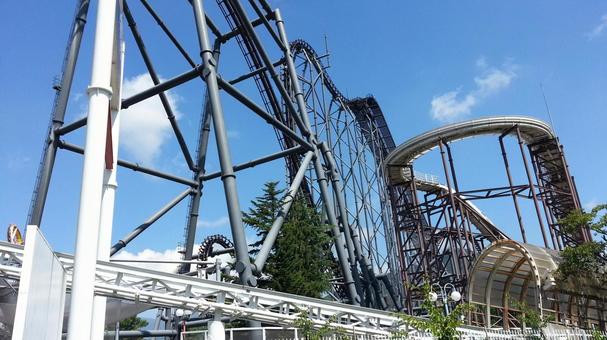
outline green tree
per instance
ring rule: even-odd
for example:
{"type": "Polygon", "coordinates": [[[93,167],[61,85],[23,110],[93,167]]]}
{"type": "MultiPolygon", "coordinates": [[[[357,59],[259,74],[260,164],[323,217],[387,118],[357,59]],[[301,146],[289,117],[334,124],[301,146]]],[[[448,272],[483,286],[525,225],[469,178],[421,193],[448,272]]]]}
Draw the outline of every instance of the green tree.
{"type": "Polygon", "coordinates": [[[595,240],[575,246],[566,247],[561,252],[561,262],[556,273],[557,278],[561,281],[571,280],[588,279],[597,280],[599,284],[607,283],[607,274],[605,271],[607,264],[607,214],[607,204],[595,206],[589,213],[579,209],[572,212],[566,217],[558,221],[561,229],[561,231],[569,235],[574,235],[579,232],[580,228],[589,228],[593,234],[595,240]]]}
{"type": "MultiPolygon", "coordinates": [[[[431,289],[430,285],[426,282],[422,287],[420,287],[425,297],[421,307],[427,312],[427,318],[422,318],[402,313],[396,314],[407,326],[419,330],[428,331],[439,340],[450,340],[457,339],[459,333],[456,328],[463,325],[462,316],[467,312],[472,310],[472,305],[465,303],[459,303],[447,316],[443,311],[443,307],[438,307],[435,303],[431,301],[429,297],[431,289]]],[[[398,331],[392,334],[392,338],[396,339],[407,338],[407,331],[398,331]]]]}
{"type": "MultiPolygon", "coordinates": [[[[133,317],[126,318],[119,322],[119,326],[120,330],[138,330],[147,326],[148,326],[148,321],[145,320],[136,316],[131,316],[133,317]]],[[[106,327],[107,330],[114,330],[114,328],[110,326],[106,327]]],[[[138,337],[137,340],[141,340],[144,338],[142,337],[138,337]]]]}
{"type": "Polygon", "coordinates": [[[344,329],[340,327],[336,327],[331,324],[335,322],[335,317],[327,319],[325,323],[320,327],[315,327],[314,321],[309,318],[306,312],[300,310],[297,318],[294,323],[294,327],[298,328],[298,336],[303,339],[308,340],[320,340],[329,338],[337,340],[345,340],[350,339],[344,329]]]}
{"type": "MultiPolygon", "coordinates": [[[[319,298],[330,286],[330,270],[331,264],[330,249],[332,240],[328,233],[328,227],[322,223],[321,217],[314,207],[310,207],[305,199],[297,194],[293,202],[264,268],[267,280],[260,280],[260,286],[279,291],[319,298]]],[[[250,210],[243,214],[245,223],[256,230],[259,240],[251,245],[256,249],[252,253],[256,252],[265,238],[281,207],[281,199],[283,195],[283,190],[278,190],[276,182],[269,182],[264,187],[264,194],[253,201],[250,210]]]]}
{"type": "Polygon", "coordinates": [[[531,329],[532,333],[526,338],[533,339],[544,339],[545,335],[543,332],[543,328],[545,328],[549,322],[553,321],[553,317],[549,316],[542,316],[538,310],[533,308],[529,307],[525,301],[511,300],[510,299],[510,303],[514,308],[519,310],[517,319],[527,328],[531,329]]]}
{"type": "Polygon", "coordinates": [[[270,229],[280,210],[281,206],[281,200],[284,190],[278,189],[278,182],[269,182],[264,184],[263,194],[251,202],[252,206],[248,212],[243,212],[243,222],[254,229],[259,240],[249,245],[253,248],[252,249],[249,254],[253,255],[257,254],[270,229]]]}

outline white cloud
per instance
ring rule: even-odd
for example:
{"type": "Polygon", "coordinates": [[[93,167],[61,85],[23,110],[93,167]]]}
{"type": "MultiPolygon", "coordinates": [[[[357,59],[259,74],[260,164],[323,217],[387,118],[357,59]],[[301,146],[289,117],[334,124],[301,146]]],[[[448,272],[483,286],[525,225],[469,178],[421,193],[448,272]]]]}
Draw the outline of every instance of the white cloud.
{"type": "MultiPolygon", "coordinates": [[[[121,128],[120,143],[124,150],[136,159],[135,160],[144,164],[152,164],[156,158],[160,155],[162,146],[167,139],[171,136],[171,127],[158,95],[141,102],[121,111],[121,128]]],[[[140,92],[153,86],[152,80],[148,74],[141,74],[125,80],[123,84],[122,95],[125,98],[140,92]]],[[[177,120],[182,115],[178,110],[178,97],[170,92],[165,92],[177,120]]]]}
{"type": "MultiPolygon", "coordinates": [[[[145,249],[135,254],[128,251],[124,250],[112,257],[112,260],[149,260],[178,261],[182,260],[182,255],[178,253],[178,248],[173,249],[169,249],[162,251],[157,251],[150,249],[145,249]]],[[[137,262],[129,263],[128,262],[124,264],[159,271],[175,273],[179,265],[174,263],[135,263],[137,262]]]]}
{"type": "Polygon", "coordinates": [[[517,66],[510,64],[505,64],[501,68],[489,67],[484,56],[476,60],[476,65],[482,72],[480,76],[474,77],[475,89],[465,94],[461,94],[461,90],[450,91],[438,96],[434,96],[431,102],[431,107],[430,112],[433,119],[443,122],[450,122],[458,120],[470,114],[472,108],[478,104],[487,97],[496,94],[510,86],[513,80],[517,76],[516,72],[517,66]]]}
{"type": "Polygon", "coordinates": [[[475,77],[474,80],[478,88],[477,93],[480,96],[486,96],[500,91],[508,87],[516,76],[514,69],[512,66],[502,69],[492,68],[488,70],[484,73],[482,77],[475,77]]]}
{"type": "Polygon", "coordinates": [[[4,158],[5,164],[7,169],[11,171],[20,171],[28,167],[31,161],[31,157],[18,153],[12,154],[6,154],[4,158]]]}
{"type": "Polygon", "coordinates": [[[202,219],[198,221],[198,225],[199,227],[212,228],[219,227],[227,225],[229,225],[229,219],[227,216],[223,216],[214,220],[204,220],[202,219]]]}
{"type": "Polygon", "coordinates": [[[470,112],[471,108],[476,104],[477,100],[475,96],[471,94],[466,95],[464,98],[458,98],[460,90],[457,91],[452,91],[433,98],[431,102],[431,113],[433,118],[440,121],[453,121],[460,117],[467,116],[470,112]]]}
{"type": "Polygon", "coordinates": [[[607,28],[607,14],[603,14],[600,20],[600,23],[596,26],[589,32],[586,35],[588,39],[588,40],[592,40],[600,36],[604,33],[607,28]]]}
{"type": "Polygon", "coordinates": [[[241,135],[240,131],[236,130],[228,130],[227,133],[228,138],[233,139],[239,139],[241,135]]]}

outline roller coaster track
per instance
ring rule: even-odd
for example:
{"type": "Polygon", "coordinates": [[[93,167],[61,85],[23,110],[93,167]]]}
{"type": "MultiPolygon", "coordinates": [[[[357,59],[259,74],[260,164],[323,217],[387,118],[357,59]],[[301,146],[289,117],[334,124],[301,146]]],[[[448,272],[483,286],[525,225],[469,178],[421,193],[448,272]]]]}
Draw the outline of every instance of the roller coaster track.
{"type": "MultiPolygon", "coordinates": [[[[528,147],[536,177],[536,185],[522,186],[520,190],[537,190],[539,199],[545,208],[546,216],[555,247],[578,244],[588,240],[587,232],[582,229],[572,235],[560,231],[557,221],[579,207],[579,199],[560,145],[552,129],[545,123],[534,118],[514,116],[502,116],[477,119],[444,126],[416,136],[397,147],[386,158],[383,164],[391,186],[402,189],[412,200],[410,204],[401,206],[395,223],[401,251],[401,269],[404,281],[416,285],[427,275],[435,282],[456,281],[464,289],[467,272],[482,249],[490,242],[510,238],[484,215],[469,200],[479,198],[479,191],[461,192],[440,184],[435,179],[427,180],[428,176],[418,175],[413,169],[413,161],[438,146],[442,149],[452,142],[481,135],[498,135],[500,139],[511,134],[519,139],[519,143],[528,147]],[[428,221],[440,213],[446,226],[439,228],[436,221],[428,221]],[[418,190],[426,193],[426,203],[420,203],[416,196],[418,190]],[[470,230],[470,223],[475,227],[477,231],[470,230]],[[451,216],[452,222],[443,216],[451,216]]],[[[503,197],[508,194],[508,188],[494,188],[484,192],[486,196],[503,197]]]]}
{"type": "MultiPolygon", "coordinates": [[[[402,284],[398,278],[398,262],[396,258],[390,203],[385,186],[385,177],[380,166],[385,156],[394,148],[395,144],[378,103],[372,96],[348,100],[337,87],[321,63],[322,57],[304,40],[294,40],[289,45],[291,55],[298,69],[299,82],[308,87],[305,96],[313,132],[319,142],[324,142],[335,156],[345,189],[348,218],[351,222],[354,235],[360,245],[360,251],[355,251],[356,257],[361,274],[361,283],[366,289],[358,293],[364,297],[363,305],[386,308],[384,300],[385,290],[381,288],[376,275],[389,276],[389,281],[383,280],[384,285],[391,285],[390,289],[396,288],[398,295],[402,295],[402,284]],[[328,98],[324,105],[314,106],[318,98],[328,98]],[[310,67],[306,70],[300,69],[301,63],[310,67]],[[327,94],[316,96],[317,90],[327,94]],[[335,129],[334,133],[329,133],[330,129],[335,129]]],[[[264,69],[263,59],[258,48],[248,34],[237,34],[236,40],[249,68],[266,109],[287,126],[296,129],[295,120],[280,107],[276,89],[266,73],[257,71],[264,69]]],[[[218,0],[219,7],[232,31],[242,26],[243,21],[229,0],[218,0]]],[[[312,184],[316,180],[310,172],[300,187],[312,203],[318,203],[318,193],[312,184]]],[[[302,157],[298,155],[286,157],[287,177],[292,180],[298,170],[302,157]]],[[[285,150],[295,145],[291,138],[275,130],[280,147],[285,150]]],[[[281,75],[286,88],[292,90],[292,79],[285,73],[281,75]]],[[[275,15],[267,8],[257,8],[257,14],[261,16],[263,10],[267,16],[275,15]]],[[[395,305],[399,306],[398,297],[391,296],[395,305]]],[[[336,285],[336,293],[343,291],[336,285]]],[[[357,249],[357,243],[349,246],[357,249]]],[[[340,275],[336,273],[337,283],[340,275]]]]}
{"type": "MultiPolygon", "coordinates": [[[[112,298],[159,306],[187,309],[197,313],[206,314],[220,311],[224,316],[256,320],[282,326],[292,326],[302,311],[306,311],[316,327],[322,327],[328,323],[357,334],[386,335],[398,325],[399,319],[390,313],[371,309],[261,289],[144,269],[98,260],[95,277],[95,294],[112,298]]],[[[0,272],[5,280],[20,280],[23,256],[23,247],[0,241],[0,272]]],[[[55,253],[67,272],[67,286],[69,292],[72,282],[73,256],[59,253],[55,253]]]]}

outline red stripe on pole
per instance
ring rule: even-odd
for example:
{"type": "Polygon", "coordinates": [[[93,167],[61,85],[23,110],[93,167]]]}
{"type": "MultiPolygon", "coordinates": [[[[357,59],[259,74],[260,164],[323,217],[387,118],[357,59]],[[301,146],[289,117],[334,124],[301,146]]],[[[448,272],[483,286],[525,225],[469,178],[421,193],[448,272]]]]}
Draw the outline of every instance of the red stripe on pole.
{"type": "Polygon", "coordinates": [[[113,168],[113,149],[112,128],[111,111],[109,105],[108,106],[108,114],[107,127],[106,138],[105,159],[106,169],[108,170],[112,170],[113,168]]]}

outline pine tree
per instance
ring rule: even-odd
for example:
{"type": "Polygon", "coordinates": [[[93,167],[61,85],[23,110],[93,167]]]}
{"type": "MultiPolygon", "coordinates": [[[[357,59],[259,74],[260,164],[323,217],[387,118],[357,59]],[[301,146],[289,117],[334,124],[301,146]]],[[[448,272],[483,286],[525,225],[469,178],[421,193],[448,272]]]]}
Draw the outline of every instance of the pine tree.
{"type": "Polygon", "coordinates": [[[263,195],[250,202],[253,207],[247,212],[243,212],[243,222],[254,229],[259,240],[249,245],[253,248],[250,252],[251,256],[257,254],[281,207],[281,200],[284,190],[277,189],[278,182],[269,182],[264,184],[263,195]]]}
{"type": "MultiPolygon", "coordinates": [[[[317,297],[330,288],[330,268],[332,264],[330,250],[332,241],[329,235],[327,226],[323,225],[321,217],[314,207],[310,207],[305,199],[298,195],[294,201],[282,227],[264,268],[264,272],[267,276],[268,280],[260,280],[260,287],[306,296],[317,297]]],[[[262,195],[252,202],[253,207],[243,214],[243,221],[249,226],[256,230],[259,240],[251,245],[253,249],[250,254],[257,253],[280,209],[284,190],[277,189],[278,182],[270,182],[265,184],[262,195]]]]}
{"type": "Polygon", "coordinates": [[[290,211],[276,242],[273,255],[268,259],[267,272],[272,278],[270,285],[274,290],[312,297],[320,298],[322,293],[330,289],[330,270],[331,264],[330,249],[331,239],[328,234],[328,227],[322,224],[320,216],[316,210],[308,205],[306,200],[301,197],[297,196],[291,207],[290,211]]]}

